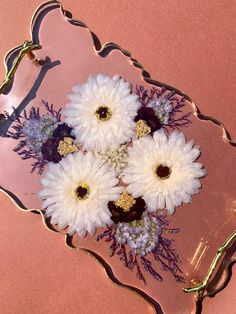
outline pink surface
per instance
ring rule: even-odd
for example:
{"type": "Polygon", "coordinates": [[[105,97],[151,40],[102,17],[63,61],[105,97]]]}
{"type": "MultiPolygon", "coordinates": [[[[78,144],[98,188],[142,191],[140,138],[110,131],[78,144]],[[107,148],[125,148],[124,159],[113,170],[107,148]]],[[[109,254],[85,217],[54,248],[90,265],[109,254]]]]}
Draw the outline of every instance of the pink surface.
{"type": "Polygon", "coordinates": [[[1,228],[1,243],[0,248],[1,262],[0,275],[1,273],[0,294],[1,313],[97,313],[117,313],[116,306],[123,304],[119,309],[119,313],[123,314],[130,313],[153,313],[152,309],[143,299],[131,292],[125,289],[117,288],[106,276],[102,267],[86,254],[73,251],[65,247],[62,237],[49,232],[45,229],[39,216],[17,210],[5,196],[1,195],[1,218],[4,223],[1,228]]]}
{"type": "MultiPolygon", "coordinates": [[[[172,70],[172,74],[169,73],[169,77],[170,76],[168,80],[165,80],[158,75],[160,73],[154,73],[156,74],[155,76],[151,70],[151,73],[154,78],[156,78],[161,81],[165,81],[169,83],[170,84],[174,85],[179,88],[181,88],[181,78],[183,74],[183,72],[180,76],[181,71],[189,71],[188,76],[188,81],[192,82],[192,84],[195,84],[196,83],[193,76],[192,75],[193,68],[191,68],[191,59],[187,64],[190,68],[186,67],[187,66],[182,62],[182,60],[179,65],[177,64],[173,65],[173,60],[174,58],[174,61],[178,60],[178,56],[179,57],[181,61],[181,57],[181,56],[178,55],[179,51],[178,50],[174,53],[177,55],[173,58],[173,57],[168,60],[166,60],[164,64],[162,63],[163,61],[159,64],[162,64],[163,70],[167,68],[167,69],[170,68],[171,70],[171,65],[173,66],[172,70]],[[180,81],[178,84],[176,80],[176,83],[171,81],[175,76],[176,70],[178,74],[179,72],[180,78],[179,77],[180,81]],[[180,64],[180,68],[179,67],[180,64]]],[[[113,33],[108,36],[107,40],[104,40],[105,41],[114,41],[119,43],[123,47],[129,50],[133,51],[134,58],[135,56],[136,58],[138,51],[139,53],[139,46],[141,50],[145,48],[144,47],[142,44],[140,47],[140,40],[138,45],[138,41],[137,43],[137,47],[135,49],[133,48],[129,48],[130,42],[130,38],[128,43],[128,38],[126,38],[127,42],[127,44],[119,42],[119,40],[115,39],[114,38],[115,34],[113,33]]],[[[151,37],[150,34],[151,33],[150,28],[152,29],[154,26],[152,25],[151,27],[146,21],[147,25],[147,29],[145,29],[145,25],[142,25],[142,27],[138,33],[141,39],[143,37],[145,42],[145,38],[150,40],[151,37]],[[142,32],[147,32],[148,35],[144,36],[144,34],[142,34],[142,32]],[[148,29],[148,33],[147,31],[148,29]]],[[[228,108],[228,105],[227,98],[225,94],[225,90],[224,87],[221,86],[221,87],[224,91],[224,97],[220,99],[222,100],[221,101],[227,102],[227,109],[226,111],[224,106],[224,112],[228,113],[230,110],[230,106],[233,106],[233,102],[232,98],[231,101],[228,108]]],[[[148,63],[149,61],[150,63],[150,58],[148,58],[148,54],[153,47],[151,43],[151,47],[148,48],[146,52],[146,57],[148,62],[147,62],[144,60],[142,61],[139,57],[138,59],[140,62],[144,64],[146,69],[148,69],[148,63]]],[[[157,59],[154,58],[154,55],[152,58],[152,63],[149,68],[152,69],[161,68],[161,66],[157,67],[157,59]],[[155,63],[156,61],[156,65],[155,67],[155,63]]],[[[96,28],[95,22],[89,23],[89,24],[95,32],[100,38],[103,43],[103,40],[104,33],[100,35],[93,26],[95,26],[96,28]]],[[[85,290],[91,289],[91,285],[87,284],[90,283],[86,281],[86,275],[84,279],[84,281],[83,286],[85,290]]],[[[207,88],[210,89],[214,87],[214,91],[217,92],[217,90],[216,86],[214,82],[212,82],[212,85],[210,84],[207,85],[207,88]]],[[[208,113],[210,112],[206,110],[210,108],[206,106],[205,110],[202,104],[202,107],[201,104],[198,100],[198,104],[200,105],[200,107],[204,113],[208,113]]],[[[202,75],[203,78],[205,73],[206,77],[208,75],[207,71],[209,64],[205,66],[204,67],[204,71],[202,75]]],[[[115,12],[119,15],[119,11],[123,8],[121,7],[125,5],[121,3],[120,7],[113,11],[115,12]]],[[[105,19],[107,20],[102,19],[102,27],[104,27],[105,26],[104,23],[109,23],[109,20],[105,19]]],[[[117,305],[118,307],[119,301],[116,306],[114,305],[113,309],[115,314],[118,310],[119,312],[117,305]]],[[[154,53],[155,51],[155,58],[157,53],[158,56],[159,51],[160,52],[158,48],[159,46],[158,44],[157,47],[154,52],[153,50],[152,53],[154,53]]],[[[132,33],[134,31],[132,22],[131,20],[131,25],[129,25],[129,28],[132,33]]],[[[162,14],[162,17],[165,18],[164,12],[166,12],[166,19],[169,15],[167,13],[166,9],[162,14]]],[[[174,44],[177,45],[181,39],[179,38],[175,38],[176,43],[174,44]]],[[[46,249],[45,252],[42,248],[41,253],[46,256],[49,254],[46,255],[46,249]]],[[[166,43],[165,42],[163,37],[163,41],[161,46],[164,47],[166,43]]],[[[152,19],[155,12],[153,12],[152,15],[146,15],[148,16],[152,19]]],[[[224,70],[224,66],[226,66],[225,61],[226,60],[222,60],[222,61],[224,64],[222,65],[224,70]]],[[[181,35],[182,37],[184,33],[185,34],[183,31],[181,33],[181,25],[183,24],[180,24],[180,29],[181,35]]],[[[165,50],[166,48],[166,53],[170,52],[169,51],[167,47],[169,46],[167,45],[165,49],[163,48],[165,50]]],[[[156,39],[155,34],[153,34],[152,37],[155,41],[156,39]]],[[[136,39],[137,40],[137,33],[134,37],[134,43],[136,39]]],[[[215,95],[212,91],[212,94],[208,94],[212,97],[213,95],[215,98],[215,95]]],[[[206,103],[206,99],[203,99],[202,102],[203,104],[206,103]]],[[[84,306],[86,306],[86,298],[85,300],[83,296],[84,304],[85,302],[84,306]]],[[[136,310],[136,305],[133,309],[134,312],[138,312],[136,310]]],[[[190,91],[187,93],[194,97],[193,93],[190,93],[190,91]]],[[[3,280],[2,285],[5,287],[6,284],[3,280]]],[[[118,16],[116,17],[120,24],[120,21],[119,16],[118,16]]],[[[211,166],[211,165],[208,165],[207,170],[212,167],[211,166]]],[[[92,17],[93,8],[90,12],[90,13],[92,17]]],[[[80,16],[85,22],[86,22],[86,19],[80,16]]],[[[107,27],[105,27],[103,31],[107,31],[107,27]]],[[[64,278],[66,278],[68,274],[64,274],[64,278]]],[[[121,33],[122,33],[124,25],[121,28],[121,33]]],[[[6,245],[7,242],[2,242],[2,244],[6,245]]],[[[216,113],[219,108],[217,106],[215,114],[216,113]]],[[[214,168],[212,168],[212,175],[214,172],[214,168]]],[[[107,10],[107,7],[104,6],[104,10],[107,10]]],[[[14,313],[14,303],[13,306],[12,310],[14,313]]],[[[216,177],[216,182],[217,180],[217,173],[215,173],[216,177]]],[[[227,198],[225,199],[230,202],[232,202],[227,198]]],[[[28,251],[26,255],[31,254],[28,251]]],[[[199,80],[197,86],[199,87],[198,85],[201,80],[199,80]]],[[[200,90],[202,90],[203,86],[201,86],[200,90]]],[[[54,101],[54,99],[50,99],[50,101],[54,101]]],[[[233,122],[231,126],[230,124],[230,127],[233,127],[233,122]]],[[[80,268],[80,276],[82,272],[80,268]]],[[[108,308],[107,309],[110,313],[110,309],[108,308]]],[[[73,12],[77,12],[76,11],[72,9],[73,12]]],[[[100,13],[104,15],[105,17],[105,13],[100,13]]],[[[50,234],[48,234],[49,239],[50,238],[50,234]]],[[[160,37],[156,36],[160,39],[158,40],[161,40],[160,37]]],[[[210,97],[209,96],[209,101],[211,101],[210,97]]],[[[114,1],[113,5],[114,5],[116,1],[114,1]]],[[[150,7],[148,7],[148,11],[149,9],[150,11],[150,7]]],[[[168,70],[167,72],[167,78],[168,76],[168,70]]],[[[236,73],[232,73],[233,76],[236,73]]],[[[218,116],[213,114],[211,115],[214,115],[216,117],[218,116]]],[[[203,145],[205,144],[201,143],[199,144],[203,145]]],[[[66,253],[67,251],[69,251],[64,249],[66,253]]],[[[83,3],[84,2],[81,2],[81,6],[83,3]]],[[[116,15],[112,17],[115,18],[116,15]]],[[[113,25],[115,24],[113,20],[113,25]]],[[[228,84],[226,84],[227,86],[228,89],[228,84]]],[[[227,128],[229,127],[226,124],[227,128]]],[[[201,139],[204,141],[204,138],[201,139]]],[[[105,297],[104,300],[107,300],[105,297]]],[[[50,301],[48,301],[49,303],[50,306],[50,301]]],[[[171,9],[173,10],[173,6],[171,9]]],[[[195,10],[198,8],[194,8],[195,10]]],[[[230,62],[229,60],[226,62],[230,62]]],[[[197,100],[196,98],[195,96],[195,100],[197,100]]],[[[228,165],[229,167],[230,169],[230,165],[228,165]]],[[[220,174],[221,173],[219,173],[218,178],[220,174]]],[[[189,48],[185,50],[187,50],[190,48],[188,47],[189,48]]],[[[142,58],[145,58],[145,54],[144,57],[142,58]]],[[[233,166],[232,164],[231,169],[233,166]]],[[[95,306],[94,311],[96,308],[95,306]]],[[[146,11],[147,9],[147,8],[145,9],[146,11]]],[[[110,16],[107,17],[110,18],[110,16]]],[[[151,21],[148,22],[151,23],[151,21]]],[[[168,27],[170,27],[169,24],[168,27]]],[[[126,30],[128,29],[126,28],[125,28],[126,30]]],[[[194,57],[197,58],[197,56],[194,57]]],[[[232,94],[231,97],[233,97],[232,94]]],[[[61,101],[64,102],[64,100],[61,101]]],[[[234,121],[233,121],[234,123],[236,122],[234,121]]],[[[214,148],[217,149],[217,147],[214,148]]],[[[3,218],[2,221],[4,221],[3,218]]],[[[21,295],[17,296],[20,297],[20,296],[21,295]]],[[[100,297],[99,300],[101,300],[100,297]]],[[[153,7],[154,9],[154,4],[153,7]]],[[[162,33],[164,30],[161,32],[162,33]]],[[[15,45],[14,43],[13,46],[15,45]]],[[[147,48],[147,43],[146,46],[147,48]]],[[[196,70],[195,73],[196,75],[196,70]]],[[[222,80],[221,83],[222,85],[222,80]]],[[[5,250],[5,245],[4,248],[5,250]]],[[[9,276],[8,279],[9,281],[9,276]]],[[[114,292],[117,293],[119,292],[114,292]]],[[[33,299],[33,294],[32,297],[33,299]]],[[[222,93],[221,96],[222,97],[222,93]]]]}

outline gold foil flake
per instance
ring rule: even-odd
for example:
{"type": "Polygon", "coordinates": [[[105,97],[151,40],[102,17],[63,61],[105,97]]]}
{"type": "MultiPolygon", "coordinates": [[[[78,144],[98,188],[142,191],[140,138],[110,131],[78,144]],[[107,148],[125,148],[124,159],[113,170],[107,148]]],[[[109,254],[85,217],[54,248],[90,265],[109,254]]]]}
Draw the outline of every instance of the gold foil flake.
{"type": "Polygon", "coordinates": [[[96,109],[95,114],[98,120],[103,121],[107,121],[111,118],[112,114],[112,110],[107,106],[106,105],[102,105],[100,106],[96,109]]]}
{"type": "Polygon", "coordinates": [[[146,123],[144,120],[139,120],[138,122],[137,120],[136,126],[136,130],[135,128],[136,134],[137,137],[142,137],[150,133],[151,133],[151,129],[146,123]]]}
{"type": "Polygon", "coordinates": [[[124,212],[126,212],[130,211],[131,207],[137,202],[131,197],[133,196],[130,196],[126,191],[122,193],[120,199],[115,202],[115,205],[123,209],[124,212]]]}
{"type": "Polygon", "coordinates": [[[57,149],[58,153],[62,156],[65,157],[69,154],[78,151],[78,149],[73,143],[73,139],[69,137],[65,137],[64,139],[60,141],[57,149]]]}

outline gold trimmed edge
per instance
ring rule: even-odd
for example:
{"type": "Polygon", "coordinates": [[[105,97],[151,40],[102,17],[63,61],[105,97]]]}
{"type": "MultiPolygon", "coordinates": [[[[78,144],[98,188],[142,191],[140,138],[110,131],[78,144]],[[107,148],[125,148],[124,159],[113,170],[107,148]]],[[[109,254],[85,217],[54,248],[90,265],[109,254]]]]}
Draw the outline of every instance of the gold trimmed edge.
{"type": "Polygon", "coordinates": [[[188,288],[184,288],[183,291],[186,293],[197,292],[198,294],[198,299],[202,299],[204,295],[204,293],[213,275],[215,270],[219,264],[223,255],[236,239],[236,229],[227,239],[218,249],[216,254],[211,263],[206,275],[202,281],[198,284],[188,288]]]}

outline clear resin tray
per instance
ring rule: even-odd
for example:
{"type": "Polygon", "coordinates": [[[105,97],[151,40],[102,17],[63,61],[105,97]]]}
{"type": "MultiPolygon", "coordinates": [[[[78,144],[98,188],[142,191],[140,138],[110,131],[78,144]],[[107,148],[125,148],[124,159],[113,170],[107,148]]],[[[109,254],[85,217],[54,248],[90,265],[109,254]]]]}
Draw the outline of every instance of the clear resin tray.
{"type": "MultiPolygon", "coordinates": [[[[234,173],[236,158],[235,144],[231,142],[226,131],[219,121],[205,115],[193,102],[189,96],[176,89],[151,78],[141,65],[125,50],[113,43],[101,44],[97,38],[83,22],[74,19],[66,12],[58,1],[48,1],[40,6],[33,16],[31,26],[31,40],[12,50],[7,54],[5,61],[7,73],[6,79],[1,88],[0,104],[1,108],[0,133],[1,155],[0,182],[1,192],[6,194],[22,210],[40,214],[45,227],[64,236],[68,247],[87,253],[101,263],[110,279],[121,287],[127,287],[142,296],[152,304],[157,313],[193,313],[196,308],[196,301],[200,301],[207,295],[213,295],[224,286],[228,276],[228,267],[234,260],[235,218],[235,201],[236,179],[234,173]],[[40,164],[35,157],[23,151],[23,146],[16,149],[22,139],[16,135],[22,131],[20,126],[31,117],[37,119],[44,114],[51,114],[57,119],[62,107],[62,114],[60,124],[64,122],[63,111],[69,102],[68,95],[76,84],[85,84],[90,76],[94,77],[99,73],[111,78],[117,75],[131,84],[131,90],[144,108],[154,101],[160,105],[161,101],[172,106],[167,121],[161,120],[162,127],[153,126],[161,134],[168,137],[177,130],[183,133],[187,142],[193,139],[195,145],[199,145],[201,153],[197,160],[205,169],[206,175],[200,179],[201,187],[198,194],[192,196],[192,203],[176,206],[174,213],[160,208],[148,216],[149,222],[156,218],[162,229],[156,253],[144,255],[133,254],[132,259],[126,242],[115,248],[114,242],[119,238],[113,235],[117,230],[117,222],[104,228],[97,228],[95,236],[88,234],[84,237],[54,223],[42,208],[42,202],[37,193],[42,189],[40,181],[48,169],[48,163],[40,164]],[[35,170],[32,174],[32,164],[35,170]]],[[[98,114],[101,119],[104,109],[105,105],[101,102],[98,114]]],[[[146,116],[140,112],[141,120],[145,122],[146,116]]],[[[140,217],[132,220],[128,215],[133,229],[132,221],[139,221],[140,217]]],[[[132,150],[132,140],[126,145],[132,150]]],[[[150,131],[150,124],[144,124],[150,131]]],[[[161,165],[164,172],[167,165],[161,165]]],[[[131,207],[123,212],[128,213],[131,207]]],[[[86,149],[80,149],[85,154],[86,149]]],[[[124,116],[128,113],[124,109],[124,116]]]]}

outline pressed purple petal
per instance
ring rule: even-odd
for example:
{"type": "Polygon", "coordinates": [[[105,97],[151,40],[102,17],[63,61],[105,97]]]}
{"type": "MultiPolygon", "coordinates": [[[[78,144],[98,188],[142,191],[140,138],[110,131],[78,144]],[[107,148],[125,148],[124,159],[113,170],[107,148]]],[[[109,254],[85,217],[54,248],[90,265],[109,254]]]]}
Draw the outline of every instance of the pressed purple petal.
{"type": "Polygon", "coordinates": [[[49,161],[53,161],[51,162],[58,163],[62,158],[62,157],[57,150],[60,139],[61,138],[50,138],[44,143],[43,143],[41,151],[43,156],[43,159],[49,161]]]}
{"type": "Polygon", "coordinates": [[[69,127],[66,123],[62,123],[64,124],[59,124],[55,130],[52,135],[52,137],[56,137],[62,139],[65,137],[71,137],[71,134],[70,136],[72,129],[73,128],[69,127]]]}

